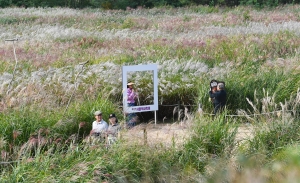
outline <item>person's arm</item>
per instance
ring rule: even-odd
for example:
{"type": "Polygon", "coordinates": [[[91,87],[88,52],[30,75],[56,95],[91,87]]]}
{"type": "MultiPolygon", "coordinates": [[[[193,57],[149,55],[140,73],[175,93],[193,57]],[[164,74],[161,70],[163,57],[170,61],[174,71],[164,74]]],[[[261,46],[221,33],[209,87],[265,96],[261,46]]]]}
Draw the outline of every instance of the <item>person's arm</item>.
{"type": "Polygon", "coordinates": [[[210,98],[214,98],[215,96],[215,92],[209,91],[210,98]]]}
{"type": "Polygon", "coordinates": [[[92,125],[92,129],[93,131],[96,127],[96,125],[93,121],[92,125]]]}
{"type": "Polygon", "coordinates": [[[216,98],[220,97],[221,93],[220,91],[212,92],[210,91],[209,93],[211,98],[216,98]]]}

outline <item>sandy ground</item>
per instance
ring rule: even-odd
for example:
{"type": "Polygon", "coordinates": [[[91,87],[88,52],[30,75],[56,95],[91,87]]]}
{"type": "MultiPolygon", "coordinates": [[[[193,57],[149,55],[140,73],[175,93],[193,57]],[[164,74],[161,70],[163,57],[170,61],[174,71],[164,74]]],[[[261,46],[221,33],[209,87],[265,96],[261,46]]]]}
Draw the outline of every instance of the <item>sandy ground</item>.
{"type": "Polygon", "coordinates": [[[130,139],[130,141],[140,144],[146,144],[152,146],[159,145],[163,145],[169,147],[173,145],[179,146],[183,144],[187,139],[191,133],[190,134],[189,128],[186,124],[182,123],[175,123],[169,124],[140,124],[131,129],[128,130],[122,133],[121,138],[128,140],[130,139]]]}
{"type": "Polygon", "coordinates": [[[241,124],[243,125],[239,126],[237,134],[236,139],[237,142],[241,142],[245,140],[250,139],[253,137],[253,130],[254,130],[252,125],[250,124],[241,124]]]}
{"type": "MultiPolygon", "coordinates": [[[[169,147],[173,145],[180,146],[186,142],[189,137],[192,133],[190,129],[188,124],[182,123],[170,123],[166,124],[140,124],[131,129],[127,130],[121,134],[121,138],[128,140],[135,143],[141,144],[145,144],[153,146],[158,145],[163,145],[169,147]]],[[[242,124],[238,129],[236,140],[238,144],[242,143],[246,139],[252,138],[253,134],[253,129],[252,125],[248,124],[242,124]]]]}

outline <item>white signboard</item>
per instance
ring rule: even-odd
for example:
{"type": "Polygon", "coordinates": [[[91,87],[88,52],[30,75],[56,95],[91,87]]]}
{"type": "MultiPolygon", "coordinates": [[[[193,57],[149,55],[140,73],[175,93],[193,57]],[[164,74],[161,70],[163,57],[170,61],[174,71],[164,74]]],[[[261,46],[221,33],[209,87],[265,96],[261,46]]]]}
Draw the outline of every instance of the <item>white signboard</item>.
{"type": "MultiPolygon", "coordinates": [[[[122,70],[123,90],[123,108],[125,113],[132,113],[141,112],[154,111],[158,110],[158,88],[157,69],[157,65],[155,64],[151,64],[147,65],[141,65],[127,66],[123,66],[122,70]],[[138,72],[141,71],[149,71],[153,73],[153,87],[153,91],[149,91],[149,94],[153,95],[153,104],[145,105],[141,105],[138,103],[137,102],[135,106],[127,106],[127,94],[128,72],[138,72]]],[[[134,82],[135,81],[130,80],[130,82],[134,82]]]]}

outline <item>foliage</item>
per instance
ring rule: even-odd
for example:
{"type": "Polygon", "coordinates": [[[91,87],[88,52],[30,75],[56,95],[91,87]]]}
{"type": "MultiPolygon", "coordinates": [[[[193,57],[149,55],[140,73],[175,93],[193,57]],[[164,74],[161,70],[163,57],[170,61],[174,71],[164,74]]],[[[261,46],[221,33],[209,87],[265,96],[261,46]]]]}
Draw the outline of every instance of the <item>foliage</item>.
{"type": "Polygon", "coordinates": [[[14,0],[11,1],[7,0],[0,0],[0,7],[18,6],[27,8],[28,7],[60,7],[79,8],[83,8],[90,7],[108,9],[125,9],[129,7],[132,8],[142,7],[149,8],[167,6],[175,7],[179,7],[195,5],[223,6],[233,7],[239,5],[253,5],[257,7],[265,7],[263,6],[271,7],[278,6],[284,4],[292,4],[299,3],[298,1],[284,0],[270,0],[266,1],[248,0],[240,0],[242,1],[234,0],[211,0],[213,1],[205,0],[175,0],[177,1],[171,0],[140,0],[136,1],[130,0],[118,0],[114,1],[110,0],[69,0],[63,1],[53,0],[49,1],[41,0],[24,0],[20,1],[14,0]]]}
{"type": "MultiPolygon", "coordinates": [[[[27,8],[27,6],[38,6],[49,7],[56,6],[55,1],[12,1],[14,6],[24,6],[25,8],[6,8],[0,10],[1,37],[0,52],[0,120],[1,180],[6,182],[203,182],[291,182],[289,176],[297,181],[299,156],[299,82],[299,9],[298,5],[273,8],[258,9],[248,6],[231,8],[220,6],[188,6],[192,4],[201,4],[201,1],[182,1],[114,1],[62,1],[58,2],[62,6],[81,8],[88,6],[95,8],[78,9],[62,8],[27,8]],[[144,145],[136,143],[139,139],[122,139],[112,146],[89,144],[85,141],[91,129],[90,123],[94,120],[93,114],[94,110],[102,110],[106,121],[109,113],[116,113],[121,123],[125,122],[122,110],[122,65],[149,64],[158,64],[159,100],[158,122],[173,118],[173,124],[164,124],[171,127],[176,124],[187,133],[189,139],[182,139],[182,144],[174,141],[168,146],[162,142],[144,145]],[[225,81],[228,97],[226,111],[218,116],[211,117],[212,105],[208,98],[209,82],[213,79],[225,81]],[[250,137],[245,140],[239,140],[240,131],[245,123],[252,129],[250,137]],[[197,107],[200,102],[203,111],[198,113],[197,107]],[[103,9],[121,8],[127,10],[103,10],[103,9]],[[12,42],[10,38],[18,37],[18,41],[12,42]],[[177,9],[171,6],[187,6],[177,9]],[[159,8],[147,9],[147,7],[159,6],[159,8]],[[176,111],[179,115],[178,119],[174,118],[176,111]],[[179,102],[181,107],[176,106],[179,102]]],[[[135,81],[139,94],[140,104],[153,103],[153,87],[151,73],[145,72],[130,73],[129,78],[135,81]]],[[[206,1],[211,5],[235,5],[236,1],[206,1]]],[[[122,131],[130,136],[134,129],[142,133],[143,124],[136,128],[122,131]]],[[[1,6],[10,6],[6,1],[0,1],[1,6]]],[[[264,5],[257,1],[258,6],[264,5]]],[[[150,117],[141,121],[146,122],[150,117]]]]}
{"type": "Polygon", "coordinates": [[[249,146],[251,147],[247,153],[252,154],[255,152],[260,151],[264,152],[267,156],[267,157],[271,157],[275,155],[281,151],[283,147],[287,146],[288,145],[296,143],[299,141],[299,137],[298,133],[299,129],[298,121],[285,122],[281,122],[275,121],[273,122],[272,122],[266,126],[264,126],[260,128],[264,130],[262,131],[258,131],[254,138],[253,139],[249,141],[249,146]]]}
{"type": "Polygon", "coordinates": [[[181,161],[186,163],[193,167],[200,172],[204,172],[206,166],[210,160],[211,157],[221,157],[223,158],[230,157],[233,149],[235,145],[235,137],[237,132],[237,128],[232,124],[227,123],[225,120],[224,115],[219,115],[221,116],[216,116],[213,120],[205,118],[201,119],[197,122],[193,128],[193,134],[189,142],[185,144],[181,161]]]}
{"type": "Polygon", "coordinates": [[[295,109],[299,106],[299,90],[294,98],[292,97],[284,103],[280,103],[280,106],[276,104],[274,96],[270,96],[265,93],[264,98],[259,102],[257,99],[255,103],[249,102],[253,108],[256,115],[252,117],[248,116],[248,119],[254,122],[258,121],[260,122],[255,124],[257,129],[253,138],[248,141],[248,147],[245,153],[250,155],[257,152],[265,154],[267,158],[271,158],[278,153],[281,152],[282,148],[289,145],[298,144],[299,138],[299,117],[295,109]],[[262,113],[259,112],[258,107],[258,103],[260,103],[262,113]]]}

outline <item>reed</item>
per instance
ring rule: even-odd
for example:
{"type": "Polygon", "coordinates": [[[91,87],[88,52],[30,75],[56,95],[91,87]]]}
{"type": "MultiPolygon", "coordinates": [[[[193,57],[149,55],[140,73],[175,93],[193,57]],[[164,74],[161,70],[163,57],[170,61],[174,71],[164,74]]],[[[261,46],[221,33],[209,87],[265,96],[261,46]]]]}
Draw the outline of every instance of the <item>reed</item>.
{"type": "MultiPolygon", "coordinates": [[[[4,182],[219,182],[291,182],[289,178],[297,180],[297,160],[299,121],[299,29],[299,5],[258,10],[252,7],[242,6],[231,8],[200,6],[177,8],[164,7],[151,9],[120,10],[49,8],[6,8],[0,10],[0,40],[0,95],[0,148],[1,152],[0,179],[4,182]],[[162,130],[165,136],[150,137],[150,124],[145,128],[148,141],[139,136],[136,141],[124,136],[142,133],[138,128],[122,131],[123,138],[116,144],[108,148],[102,144],[94,146],[83,142],[89,134],[94,111],[101,110],[106,121],[109,113],[116,113],[121,123],[125,121],[122,110],[122,65],[158,64],[160,119],[173,119],[174,126],[167,126],[162,130]],[[210,114],[214,108],[208,99],[209,83],[213,78],[225,82],[228,95],[226,110],[221,114],[213,118],[210,114]],[[238,131],[242,125],[251,125],[251,138],[237,143],[238,131]],[[14,44],[3,40],[18,38],[18,42],[14,44]],[[172,133],[177,127],[186,133],[180,134],[172,133]],[[200,103],[202,109],[202,113],[195,113],[200,103]],[[15,53],[19,63],[15,65],[15,53]],[[287,170],[296,170],[295,174],[287,170]],[[180,107],[174,108],[180,102],[180,107]]],[[[137,72],[129,75],[139,89],[139,97],[141,104],[151,103],[153,94],[149,93],[153,89],[150,72],[137,72]]]]}

